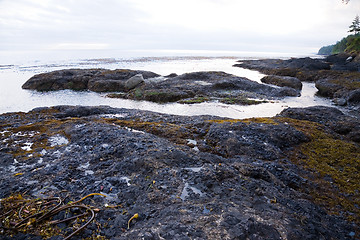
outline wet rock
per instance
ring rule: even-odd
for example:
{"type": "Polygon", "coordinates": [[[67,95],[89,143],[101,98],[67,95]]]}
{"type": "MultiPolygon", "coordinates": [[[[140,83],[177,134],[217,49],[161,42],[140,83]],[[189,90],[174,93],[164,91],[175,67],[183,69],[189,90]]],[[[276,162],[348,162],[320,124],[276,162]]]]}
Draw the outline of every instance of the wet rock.
{"type": "MultiPolygon", "coordinates": [[[[331,98],[335,100],[340,106],[353,105],[358,105],[359,101],[348,100],[353,91],[360,88],[360,71],[360,61],[357,60],[359,56],[351,56],[351,61],[348,54],[343,55],[331,55],[325,59],[318,59],[304,58],[283,60],[279,59],[247,60],[241,60],[240,63],[233,65],[236,67],[242,67],[250,69],[254,69],[266,74],[273,75],[291,77],[295,77],[302,81],[306,81],[315,82],[318,93],[321,96],[331,98]]],[[[356,100],[356,90],[353,94],[356,100]]],[[[268,78],[272,79],[272,77],[265,77],[264,79],[268,78]]],[[[277,79],[272,81],[278,81],[277,79]]]]}
{"type": "Polygon", "coordinates": [[[323,124],[329,127],[333,131],[337,133],[347,137],[355,142],[359,142],[359,138],[356,136],[360,130],[359,121],[357,117],[353,117],[346,115],[337,108],[332,108],[320,106],[304,108],[291,108],[283,110],[278,116],[289,117],[295,119],[311,121],[318,123],[323,124]]]}
{"type": "Polygon", "coordinates": [[[331,63],[331,68],[332,70],[343,71],[360,71],[360,62],[358,61],[357,60],[357,55],[345,53],[339,53],[341,54],[336,54],[328,56],[326,59],[327,62],[331,63]]]}
{"type": "Polygon", "coordinates": [[[172,73],[164,77],[171,78],[176,77],[179,75],[175,73],[172,73]]]}
{"type": "Polygon", "coordinates": [[[280,116],[286,117],[303,120],[312,121],[317,122],[323,124],[328,121],[337,121],[342,118],[347,116],[343,113],[343,112],[336,108],[327,107],[321,106],[313,106],[315,107],[301,108],[289,108],[282,111],[279,115],[280,116]]]}
{"type": "Polygon", "coordinates": [[[348,96],[347,101],[349,103],[356,103],[356,104],[360,103],[360,89],[356,89],[356,90],[351,91],[348,96]]]}
{"type": "Polygon", "coordinates": [[[341,97],[341,98],[334,99],[334,101],[337,105],[342,106],[346,106],[347,104],[347,100],[346,99],[341,97]]]}
{"type": "Polygon", "coordinates": [[[69,69],[67,70],[60,70],[47,73],[38,74],[29,79],[21,88],[42,91],[50,91],[67,89],[78,90],[89,90],[97,92],[120,91],[129,90],[129,87],[134,87],[135,82],[137,82],[136,87],[140,82],[133,80],[127,83],[128,87],[124,86],[128,80],[138,74],[142,74],[144,79],[158,77],[159,75],[153,72],[136,70],[122,69],[115,70],[97,69],[69,69]]]}
{"type": "Polygon", "coordinates": [[[60,70],[47,73],[38,74],[34,76],[24,83],[22,87],[24,89],[32,89],[40,91],[47,91],[68,89],[79,90],[86,90],[88,87],[88,82],[97,75],[105,71],[102,69],[69,69],[67,70],[60,70]]]}
{"type": "Polygon", "coordinates": [[[98,69],[70,69],[35,75],[24,84],[22,88],[46,91],[66,89],[83,90],[89,90],[97,92],[116,92],[107,96],[114,98],[121,98],[137,100],[143,100],[162,103],[170,102],[193,103],[198,102],[198,98],[204,101],[218,101],[230,104],[257,104],[269,99],[280,99],[289,96],[300,96],[299,92],[287,87],[281,88],[277,88],[255,82],[248,79],[221,72],[200,72],[186,73],[180,76],[172,75],[166,79],[153,79],[160,76],[152,72],[123,69],[114,70],[98,69]],[[259,99],[258,101],[249,99],[259,99]]]}
{"type": "Polygon", "coordinates": [[[327,79],[321,79],[323,80],[316,81],[316,83],[315,85],[318,90],[318,93],[322,96],[328,97],[332,98],[338,90],[342,89],[341,85],[333,83],[332,83],[327,79]]]}
{"type": "MultiPolygon", "coordinates": [[[[275,74],[271,72],[278,72],[280,73],[282,69],[284,73],[279,75],[287,74],[284,76],[288,76],[295,75],[299,71],[307,71],[330,70],[330,64],[323,60],[319,59],[314,59],[308,57],[304,58],[292,58],[287,60],[275,59],[250,60],[239,60],[240,63],[233,65],[236,67],[242,67],[246,68],[259,70],[268,74],[275,74]]],[[[296,76],[291,76],[294,77],[296,76]]]]}
{"type": "Polygon", "coordinates": [[[300,90],[302,89],[302,84],[300,80],[294,77],[282,76],[269,75],[262,78],[261,81],[265,83],[271,84],[282,87],[288,87],[300,90]]]}
{"type": "MultiPolygon", "coordinates": [[[[0,168],[0,199],[8,198],[12,193],[27,192],[27,196],[34,198],[58,196],[73,202],[90,193],[101,193],[107,196],[91,196],[82,203],[98,209],[93,223],[73,239],[87,238],[94,235],[114,239],[281,239],[289,238],[320,239],[347,239],[350,233],[357,233],[356,224],[346,221],[347,211],[357,217],[356,206],[348,200],[357,199],[357,195],[345,195],[343,186],[334,184],[336,178],[321,174],[305,164],[310,161],[306,146],[312,155],[322,150],[310,148],[315,142],[314,136],[323,133],[329,138],[317,139],[323,143],[340,143],[345,137],[344,146],[349,143],[350,135],[359,131],[354,119],[333,108],[317,107],[302,109],[288,109],[275,118],[258,118],[241,120],[220,118],[212,116],[197,116],[191,117],[161,114],[152,112],[104,107],[57,106],[36,109],[27,113],[11,113],[0,115],[0,156],[4,164],[0,168]],[[335,185],[336,192],[326,188],[324,197],[333,194],[331,203],[337,199],[347,202],[346,209],[339,204],[334,209],[315,198],[320,190],[329,185],[335,185]],[[61,136],[68,139],[61,144],[51,146],[48,141],[54,136],[61,136]],[[25,142],[33,143],[30,151],[22,148],[25,142]],[[140,216],[128,225],[129,220],[136,212],[140,216]],[[188,144],[190,139],[196,142],[198,150],[188,144]],[[337,216],[333,214],[335,210],[339,211],[337,216]]],[[[7,234],[6,239],[30,239],[36,231],[28,230],[22,236],[7,234]]],[[[352,144],[346,157],[355,158],[359,148],[352,144]]],[[[351,166],[357,167],[355,161],[346,165],[351,166]]],[[[332,167],[337,168],[335,160],[332,167]]],[[[326,152],[327,158],[333,157],[326,152]]]]}

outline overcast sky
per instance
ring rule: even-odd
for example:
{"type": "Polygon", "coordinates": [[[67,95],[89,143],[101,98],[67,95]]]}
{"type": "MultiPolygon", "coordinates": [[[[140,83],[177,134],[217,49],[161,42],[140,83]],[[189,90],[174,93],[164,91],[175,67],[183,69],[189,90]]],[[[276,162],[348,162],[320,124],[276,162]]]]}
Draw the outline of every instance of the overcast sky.
{"type": "Polygon", "coordinates": [[[80,49],[157,49],[200,50],[253,51],[288,52],[300,52],[309,53],[316,52],[321,46],[332,44],[348,35],[348,27],[360,10],[360,0],[351,0],[348,4],[344,4],[339,0],[0,0],[0,50],[30,50],[80,49]]]}

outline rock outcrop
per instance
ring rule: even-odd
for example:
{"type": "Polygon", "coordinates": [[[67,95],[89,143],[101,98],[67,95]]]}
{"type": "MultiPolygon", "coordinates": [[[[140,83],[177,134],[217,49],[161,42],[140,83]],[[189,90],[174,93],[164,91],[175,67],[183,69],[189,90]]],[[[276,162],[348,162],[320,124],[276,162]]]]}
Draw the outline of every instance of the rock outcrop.
{"type": "Polygon", "coordinates": [[[358,56],[353,56],[340,54],[330,56],[324,59],[317,59],[305,58],[284,60],[276,59],[252,60],[241,60],[239,64],[233,65],[236,67],[242,67],[257,70],[266,74],[291,77],[295,77],[302,81],[306,81],[315,82],[319,95],[333,99],[338,105],[348,105],[358,107],[357,92],[360,87],[360,63],[358,56]]]}
{"type": "Polygon", "coordinates": [[[248,104],[257,103],[256,101],[252,102],[250,100],[246,101],[247,98],[266,99],[282,98],[286,96],[298,96],[300,92],[290,88],[276,88],[255,82],[248,79],[221,72],[194,72],[192,73],[188,73],[161,81],[147,82],[134,90],[127,93],[126,95],[122,94],[118,95],[118,97],[139,100],[144,100],[158,102],[171,102],[180,101],[184,103],[200,100],[206,101],[217,100],[223,102],[230,102],[240,104],[248,104]]]}
{"type": "Polygon", "coordinates": [[[301,81],[297,78],[294,77],[284,76],[269,75],[264,77],[261,80],[261,82],[275,85],[281,87],[288,87],[300,90],[302,89],[302,85],[301,81]]]}
{"type": "MultiPolygon", "coordinates": [[[[359,170],[360,147],[350,138],[358,129],[358,121],[333,108],[317,107],[302,109],[288,109],[274,118],[258,118],[239,120],[205,116],[191,117],[168,115],[136,110],[118,109],[107,107],[86,107],[59,106],[50,108],[39,108],[27,113],[11,113],[0,115],[0,158],[1,238],[6,239],[18,239],[43,238],[61,234],[68,235],[73,231],[72,221],[58,222],[79,210],[75,208],[58,214],[48,221],[57,221],[57,225],[47,225],[46,221],[35,224],[37,216],[20,224],[19,211],[24,215],[37,209],[26,209],[31,203],[42,203],[42,199],[75,201],[87,195],[80,203],[96,212],[95,219],[73,239],[84,239],[92,237],[114,239],[355,239],[359,237],[359,170]],[[23,198],[36,200],[20,204],[23,198]],[[103,195],[90,195],[97,192],[103,195]]],[[[81,215],[78,219],[77,227],[88,219],[81,215]]],[[[184,81],[195,78],[182,76],[184,81]]]]}
{"type": "Polygon", "coordinates": [[[173,75],[167,78],[163,77],[151,72],[130,70],[116,70],[94,69],[85,70],[81,69],[70,69],[41,74],[36,75],[28,80],[22,87],[26,89],[33,89],[41,91],[59,90],[63,89],[84,90],[88,90],[98,92],[116,92],[108,96],[115,98],[123,98],[137,100],[144,100],[163,103],[179,101],[183,103],[191,103],[205,101],[218,101],[231,104],[254,104],[273,99],[279,99],[288,96],[300,96],[299,88],[297,90],[287,87],[277,88],[258,83],[245,78],[239,77],[222,72],[201,72],[187,73],[179,76],[173,75]]]}
{"type": "Polygon", "coordinates": [[[138,80],[134,86],[134,79],[132,84],[130,84],[129,80],[140,73],[144,79],[158,77],[159,75],[153,72],[136,70],[122,69],[117,70],[95,69],[67,69],[65,70],[60,70],[47,73],[38,74],[29,79],[28,81],[23,84],[22,88],[43,91],[53,91],[66,89],[79,90],[89,90],[97,92],[120,91],[129,90],[141,83],[138,80]]]}

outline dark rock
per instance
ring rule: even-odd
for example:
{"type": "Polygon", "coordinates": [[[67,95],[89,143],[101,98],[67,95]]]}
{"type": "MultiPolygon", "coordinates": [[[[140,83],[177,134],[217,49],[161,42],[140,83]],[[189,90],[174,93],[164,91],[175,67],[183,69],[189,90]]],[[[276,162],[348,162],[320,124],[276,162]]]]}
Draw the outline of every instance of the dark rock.
{"type": "Polygon", "coordinates": [[[329,63],[326,62],[321,59],[313,59],[309,57],[305,57],[307,58],[293,58],[287,61],[287,66],[288,68],[292,68],[306,70],[310,71],[323,70],[330,70],[330,66],[329,63]]]}
{"type": "MultiPolygon", "coordinates": [[[[240,120],[219,118],[211,116],[198,116],[190,117],[161,114],[145,111],[97,107],[57,106],[58,107],[36,109],[27,113],[8,113],[0,116],[0,157],[4,163],[0,168],[0,199],[6,199],[13,193],[27,192],[26,197],[34,199],[58,196],[73,202],[91,193],[102,193],[108,196],[90,196],[81,203],[99,209],[93,222],[74,238],[88,238],[94,235],[115,239],[278,239],[285,237],[311,239],[347,239],[350,232],[357,232],[356,226],[346,220],[348,208],[355,209],[350,201],[343,210],[340,204],[334,209],[312,197],[326,185],[326,191],[332,198],[331,203],[338,197],[343,201],[349,201],[358,195],[335,195],[344,189],[339,185],[334,185],[329,175],[323,178],[314,169],[306,166],[307,155],[298,152],[313,143],[313,134],[306,129],[319,129],[334,137],[331,142],[349,141],[359,130],[358,122],[334,108],[318,107],[302,109],[287,109],[277,117],[240,120]],[[31,152],[21,148],[23,143],[33,143],[31,152]],[[189,139],[194,140],[199,152],[187,144],[189,139]],[[137,212],[140,217],[131,221],[128,228],[129,219],[137,212]],[[50,144],[54,137],[65,140],[50,144]],[[329,213],[339,210],[339,216],[329,213]],[[334,192],[328,186],[334,186],[334,192]],[[328,181],[323,186],[321,181],[328,181]]],[[[12,233],[5,229],[0,238],[9,239],[32,239],[38,231],[27,228],[24,234],[12,233]]],[[[348,157],[358,154],[356,145],[352,145],[352,152],[348,157]]],[[[351,212],[352,216],[358,216],[356,212],[351,212]]],[[[207,74],[194,75],[199,77],[207,74]]]]}
{"type": "Polygon", "coordinates": [[[175,73],[172,73],[164,77],[171,78],[176,77],[179,75],[175,73]]]}
{"type": "Polygon", "coordinates": [[[126,90],[124,81],[114,80],[106,79],[108,80],[102,80],[96,79],[98,80],[93,80],[89,81],[88,88],[89,90],[97,92],[121,92],[126,90]]]}
{"type": "Polygon", "coordinates": [[[295,130],[284,124],[253,124],[249,125],[245,123],[239,122],[234,123],[229,122],[218,124],[213,124],[205,137],[207,143],[214,146],[213,151],[221,156],[234,157],[240,155],[249,156],[264,159],[272,160],[280,157],[285,150],[296,144],[307,141],[307,137],[300,132],[295,130]]]}
{"type": "Polygon", "coordinates": [[[325,61],[330,63],[333,64],[342,64],[346,63],[346,61],[351,55],[347,53],[339,53],[341,54],[336,54],[330,55],[325,58],[325,61]]]}
{"type": "Polygon", "coordinates": [[[354,90],[350,92],[349,93],[347,100],[348,103],[356,103],[356,104],[360,103],[360,89],[355,89],[357,90],[354,90]]]}
{"type": "Polygon", "coordinates": [[[251,60],[241,60],[239,64],[233,65],[236,67],[242,67],[246,68],[259,70],[268,74],[271,74],[278,75],[274,73],[282,69],[289,72],[285,75],[294,77],[298,71],[309,71],[326,70],[330,70],[330,64],[320,59],[314,59],[307,57],[305,58],[292,58],[287,60],[273,59],[251,60]]]}
{"type": "Polygon", "coordinates": [[[300,90],[302,89],[302,84],[300,80],[298,78],[285,76],[281,76],[269,75],[270,76],[266,76],[261,79],[262,82],[265,83],[271,84],[282,87],[288,87],[300,90]]]}
{"type": "Polygon", "coordinates": [[[338,90],[342,89],[342,86],[338,84],[332,83],[327,79],[321,79],[323,80],[316,81],[316,83],[315,85],[318,90],[318,92],[321,96],[330,97],[332,98],[338,90]]]}
{"type": "MultiPolygon", "coordinates": [[[[356,60],[360,57],[346,54],[341,54],[329,56],[325,59],[318,59],[304,58],[283,60],[277,59],[249,60],[241,60],[240,63],[233,65],[236,67],[242,67],[250,69],[254,69],[266,74],[273,75],[291,77],[295,77],[302,81],[316,82],[316,86],[318,89],[318,95],[335,99],[339,105],[344,106],[349,105],[359,104],[358,101],[343,101],[348,98],[351,92],[360,88],[360,61],[356,60]]],[[[264,80],[271,79],[273,77],[265,77],[264,80]]],[[[275,82],[279,82],[276,78],[275,82]]]]}
{"type": "Polygon", "coordinates": [[[281,94],[279,95],[286,96],[299,97],[301,95],[300,92],[293,88],[287,87],[282,87],[279,92],[281,94]]]}
{"type": "Polygon", "coordinates": [[[343,71],[360,71],[360,62],[356,61],[356,57],[358,56],[346,53],[341,53],[339,54],[331,55],[326,58],[325,60],[330,63],[331,63],[332,66],[331,67],[332,70],[343,71]]]}
{"type": "Polygon", "coordinates": [[[351,140],[358,143],[360,138],[356,137],[360,130],[360,127],[358,118],[346,115],[337,108],[333,108],[321,106],[314,106],[316,107],[302,108],[289,108],[282,111],[278,116],[310,121],[326,125],[334,132],[345,136],[351,140]]]}
{"type": "Polygon", "coordinates": [[[89,90],[97,92],[117,92],[107,96],[114,98],[122,98],[138,100],[143,100],[162,103],[181,101],[182,103],[203,101],[218,101],[230,104],[257,104],[268,99],[279,99],[288,96],[299,96],[300,92],[287,88],[276,88],[222,72],[200,72],[186,73],[180,76],[172,75],[167,79],[151,79],[160,76],[152,72],[123,69],[114,70],[96,69],[70,69],[35,75],[24,84],[23,88],[45,91],[66,89],[85,90],[89,90]],[[248,98],[261,99],[261,101],[253,101],[248,98]]]}
{"type": "Polygon", "coordinates": [[[322,106],[314,106],[316,107],[300,108],[289,108],[282,111],[279,115],[279,116],[292,118],[295,119],[311,121],[320,123],[324,124],[326,120],[327,121],[334,120],[334,118],[337,122],[340,118],[345,117],[344,113],[339,110],[340,109],[322,106]]]}
{"type": "MultiPolygon", "coordinates": [[[[125,85],[126,81],[138,74],[142,74],[144,79],[158,77],[159,75],[152,72],[135,70],[123,69],[116,70],[94,69],[69,69],[67,70],[62,70],[39,74],[32,77],[21,87],[25,89],[31,89],[41,91],[48,91],[68,89],[77,90],[89,90],[98,92],[121,91],[130,90],[125,85]]],[[[133,87],[134,83],[130,85],[133,87]]]]}
{"type": "Polygon", "coordinates": [[[88,87],[88,83],[90,80],[104,71],[103,69],[70,69],[66,70],[60,70],[47,73],[38,74],[29,79],[22,87],[24,89],[32,89],[40,91],[47,91],[68,89],[79,90],[86,90],[88,87]]]}
{"type": "Polygon", "coordinates": [[[183,99],[194,97],[194,94],[190,91],[171,91],[171,89],[166,89],[168,90],[163,89],[158,91],[154,89],[155,90],[148,90],[144,91],[142,97],[136,99],[141,99],[153,102],[165,103],[170,102],[175,102],[180,100],[183,99]]]}
{"type": "Polygon", "coordinates": [[[299,92],[295,90],[287,88],[276,88],[255,82],[248,79],[239,77],[222,72],[194,72],[192,73],[188,73],[162,81],[147,82],[147,83],[131,91],[125,95],[119,95],[117,97],[140,100],[144,100],[163,103],[166,102],[173,102],[181,100],[184,103],[188,102],[192,103],[215,100],[230,103],[250,103],[250,101],[245,101],[249,98],[260,98],[264,99],[282,98],[288,96],[299,96],[299,92]],[[235,100],[240,98],[242,101],[235,100]]]}

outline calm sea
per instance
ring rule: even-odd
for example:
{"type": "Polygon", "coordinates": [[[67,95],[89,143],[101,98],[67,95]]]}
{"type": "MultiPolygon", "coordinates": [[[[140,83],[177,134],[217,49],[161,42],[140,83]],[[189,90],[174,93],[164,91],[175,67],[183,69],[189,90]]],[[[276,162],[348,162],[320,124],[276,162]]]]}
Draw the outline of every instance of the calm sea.
{"type": "Polygon", "coordinates": [[[78,51],[16,52],[0,52],[0,113],[24,111],[25,112],[37,107],[61,105],[80,105],[93,106],[106,105],[123,108],[148,110],[163,113],[182,115],[213,115],[232,118],[266,117],[273,116],[288,107],[304,107],[318,105],[331,106],[331,101],[315,96],[316,90],[314,84],[305,83],[303,88],[301,97],[289,97],[279,101],[252,106],[228,105],[214,102],[188,105],[175,103],[167,104],[158,104],[148,102],[106,98],[104,94],[85,91],[78,92],[67,90],[43,93],[30,90],[21,89],[22,84],[35,74],[62,69],[75,68],[87,68],[128,69],[152,71],[164,76],[173,73],[179,74],[198,71],[222,71],[253,80],[259,82],[264,75],[256,71],[232,67],[238,60],[244,59],[300,57],[300,55],[273,53],[218,52],[213,51],[111,51],[78,51]]]}

